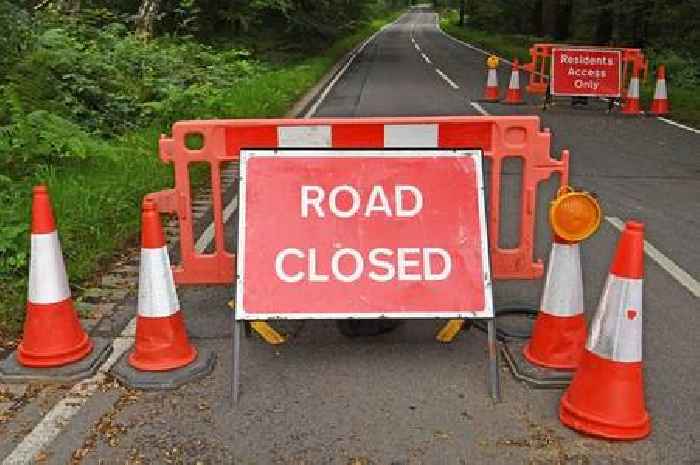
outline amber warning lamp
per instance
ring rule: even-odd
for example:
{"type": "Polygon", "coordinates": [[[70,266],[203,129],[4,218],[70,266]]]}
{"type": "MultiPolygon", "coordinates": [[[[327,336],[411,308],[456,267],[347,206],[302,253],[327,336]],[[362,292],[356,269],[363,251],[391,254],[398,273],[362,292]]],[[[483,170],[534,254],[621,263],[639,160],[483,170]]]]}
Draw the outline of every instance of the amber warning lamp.
{"type": "Polygon", "coordinates": [[[600,225],[602,213],[599,203],[594,194],[584,191],[575,190],[569,186],[562,186],[558,191],[556,197],[550,204],[549,219],[554,233],[563,240],[574,242],[579,242],[588,238],[596,232],[600,225]]]}

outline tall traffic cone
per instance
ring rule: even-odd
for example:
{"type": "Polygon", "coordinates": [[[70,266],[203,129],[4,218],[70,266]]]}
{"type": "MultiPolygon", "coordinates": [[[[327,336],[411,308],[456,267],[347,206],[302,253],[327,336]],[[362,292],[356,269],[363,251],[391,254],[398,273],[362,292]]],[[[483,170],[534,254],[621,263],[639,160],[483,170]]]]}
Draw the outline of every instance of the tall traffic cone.
{"type": "Polygon", "coordinates": [[[194,361],[197,356],[197,349],[189,342],[175,287],[165,240],[159,214],[151,200],[145,200],[142,209],[142,225],[141,238],[142,244],[139,280],[138,311],[136,330],[135,348],[128,358],[128,363],[139,371],[168,371],[183,367],[194,361]]]}
{"type": "Polygon", "coordinates": [[[523,96],[520,88],[519,73],[519,63],[517,58],[514,58],[512,65],[512,69],[511,76],[508,89],[506,95],[505,100],[502,102],[505,104],[515,105],[524,104],[523,96]]]}
{"type": "Polygon", "coordinates": [[[62,366],[85,358],[93,350],[93,344],[81,326],[72,301],[66,272],[49,194],[46,186],[40,185],[33,188],[32,213],[31,254],[28,289],[28,299],[23,339],[17,350],[17,360],[22,366],[46,368],[62,366]]]}
{"type": "Polygon", "coordinates": [[[534,325],[530,341],[523,347],[523,355],[530,363],[549,368],[569,370],[576,369],[584,348],[586,337],[586,323],[584,315],[582,273],[579,244],[575,242],[568,242],[555,236],[550,254],[548,268],[539,313],[534,325]]]}
{"type": "Polygon", "coordinates": [[[657,70],[657,78],[654,96],[653,99],[649,114],[659,116],[669,115],[670,111],[669,103],[667,93],[665,74],[665,66],[660,64],[657,70]]]}
{"type": "Polygon", "coordinates": [[[621,111],[622,114],[631,115],[638,115],[642,113],[640,108],[639,93],[639,74],[638,70],[634,69],[628,88],[628,92],[623,104],[621,111]]]}
{"type": "Polygon", "coordinates": [[[482,97],[482,101],[495,103],[499,101],[499,90],[497,70],[496,67],[488,66],[487,80],[483,98],[482,97]]]}
{"type": "Polygon", "coordinates": [[[587,341],[578,369],[571,384],[561,399],[559,415],[562,422],[571,428],[593,436],[624,440],[641,439],[650,433],[650,419],[645,406],[642,370],[642,307],[644,227],[642,223],[628,220],[622,233],[587,341]]]}

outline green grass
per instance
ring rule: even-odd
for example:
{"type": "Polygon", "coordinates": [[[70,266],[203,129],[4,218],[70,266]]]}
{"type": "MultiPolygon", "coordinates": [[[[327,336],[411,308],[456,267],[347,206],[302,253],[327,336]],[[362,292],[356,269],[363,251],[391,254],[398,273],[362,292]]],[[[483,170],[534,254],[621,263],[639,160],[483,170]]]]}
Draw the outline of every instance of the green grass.
{"type": "MultiPolygon", "coordinates": [[[[136,241],[140,221],[139,212],[141,200],[145,194],[172,186],[172,169],[157,159],[157,149],[160,127],[151,127],[128,133],[115,139],[101,139],[95,136],[84,135],[90,156],[45,165],[37,172],[18,180],[10,180],[0,174],[0,201],[3,205],[3,214],[0,220],[0,252],[2,260],[25,260],[10,272],[11,266],[0,266],[0,343],[18,336],[23,321],[27,279],[27,266],[31,189],[34,184],[44,182],[48,184],[53,202],[70,281],[74,288],[89,284],[90,278],[130,241],[136,241]],[[18,253],[11,242],[13,238],[21,244],[18,253]],[[3,189],[2,182],[13,182],[9,189],[3,189]]],[[[401,13],[393,12],[372,21],[315,56],[303,58],[296,57],[228,88],[223,95],[217,97],[216,114],[210,108],[195,116],[204,118],[280,117],[332,67],[335,62],[353,47],[385,24],[394,20],[401,13]]]]}
{"type": "MultiPolygon", "coordinates": [[[[441,17],[441,26],[444,31],[454,37],[477,46],[507,59],[518,58],[521,63],[530,63],[529,47],[534,43],[541,42],[550,42],[551,40],[539,37],[520,35],[511,35],[495,33],[472,28],[459,26],[456,11],[445,11],[441,17]]],[[[667,84],[673,119],[700,128],[700,95],[695,88],[675,86],[671,79],[667,84]]],[[[655,79],[651,73],[647,82],[643,82],[640,89],[640,96],[643,108],[650,108],[655,86],[655,79]]],[[[655,69],[655,60],[651,56],[650,61],[650,70],[655,69]]]]}

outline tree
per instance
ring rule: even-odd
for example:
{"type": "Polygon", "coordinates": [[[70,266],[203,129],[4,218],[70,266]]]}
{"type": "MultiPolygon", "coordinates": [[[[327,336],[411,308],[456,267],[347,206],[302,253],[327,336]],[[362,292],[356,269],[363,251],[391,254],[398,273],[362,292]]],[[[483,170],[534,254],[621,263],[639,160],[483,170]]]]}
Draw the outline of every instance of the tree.
{"type": "Polygon", "coordinates": [[[154,22],[158,13],[160,4],[160,0],[142,0],[136,18],[136,35],[143,39],[147,39],[153,36],[154,28],[154,22]]]}

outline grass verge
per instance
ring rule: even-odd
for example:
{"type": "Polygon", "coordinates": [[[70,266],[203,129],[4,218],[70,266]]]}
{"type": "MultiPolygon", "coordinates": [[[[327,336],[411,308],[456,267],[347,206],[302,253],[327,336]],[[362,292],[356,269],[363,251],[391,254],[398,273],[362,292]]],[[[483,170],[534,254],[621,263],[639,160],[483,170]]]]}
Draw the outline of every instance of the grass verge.
{"type": "MultiPolygon", "coordinates": [[[[59,164],[45,165],[37,172],[23,179],[10,181],[0,173],[0,201],[3,205],[0,241],[0,344],[10,341],[18,335],[23,321],[26,296],[31,186],[40,182],[48,184],[53,202],[70,282],[78,290],[130,240],[136,237],[139,226],[139,210],[142,197],[147,193],[172,186],[172,169],[157,159],[158,136],[162,128],[155,125],[112,139],[103,139],[81,132],[74,143],[82,143],[90,153],[89,158],[65,160],[59,164]],[[12,182],[4,190],[2,182],[12,182]]],[[[224,94],[218,97],[214,115],[210,107],[192,113],[195,118],[213,118],[277,117],[282,115],[330,69],[349,50],[383,26],[397,18],[401,12],[394,12],[373,20],[335,43],[319,55],[304,58],[296,57],[227,88],[224,94]]]]}
{"type": "MultiPolygon", "coordinates": [[[[548,39],[535,36],[499,34],[467,27],[459,26],[457,13],[453,11],[443,11],[440,22],[442,30],[456,38],[508,59],[517,58],[523,63],[531,62],[529,48],[531,44],[539,42],[552,42],[548,39]]],[[[668,75],[669,99],[673,114],[672,119],[688,124],[696,128],[700,127],[700,94],[694,89],[678,86],[674,87],[673,76],[672,72],[668,75]]],[[[654,77],[650,75],[649,79],[640,86],[640,97],[643,108],[649,108],[653,98],[655,83],[654,77]]],[[[653,55],[649,56],[650,70],[655,69],[657,59],[653,55]]]]}

